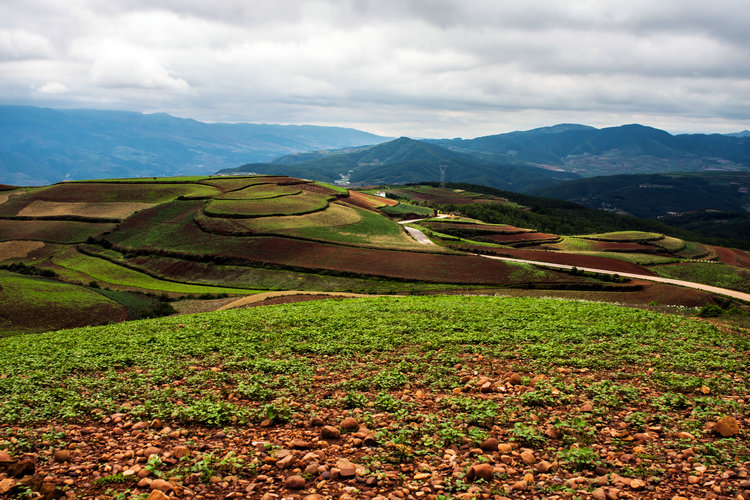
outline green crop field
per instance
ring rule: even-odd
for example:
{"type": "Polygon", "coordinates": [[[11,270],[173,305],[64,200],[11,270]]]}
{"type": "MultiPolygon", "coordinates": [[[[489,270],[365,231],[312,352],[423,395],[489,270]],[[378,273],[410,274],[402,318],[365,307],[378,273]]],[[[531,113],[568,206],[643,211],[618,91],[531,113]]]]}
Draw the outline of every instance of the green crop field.
{"type": "Polygon", "coordinates": [[[94,257],[80,253],[74,250],[70,250],[55,256],[51,259],[54,264],[86,275],[93,280],[108,284],[137,288],[149,291],[178,293],[183,294],[222,293],[237,294],[249,294],[254,293],[253,289],[232,288],[228,287],[200,285],[161,280],[101,258],[94,257]]]}
{"type": "Polygon", "coordinates": [[[750,293],[750,270],[740,268],[719,263],[701,262],[685,262],[677,264],[654,266],[649,268],[659,275],[664,277],[701,283],[724,288],[750,293]]]}
{"type": "Polygon", "coordinates": [[[344,225],[317,224],[286,231],[280,231],[284,234],[331,242],[371,246],[382,248],[417,248],[421,247],[396,223],[371,211],[355,208],[351,208],[360,220],[344,225]]]}
{"type": "MultiPolygon", "coordinates": [[[[491,498],[522,491],[525,498],[541,498],[564,493],[589,497],[596,488],[625,488],[638,498],[672,498],[679,487],[691,496],[703,495],[703,485],[687,479],[692,473],[736,493],[750,454],[745,426],[724,438],[712,429],[715,422],[728,416],[744,423],[749,416],[746,395],[749,388],[747,357],[750,341],[742,331],[685,318],[596,303],[552,300],[438,296],[325,301],[193,315],[0,339],[0,446],[12,455],[37,454],[36,474],[58,476],[68,471],[52,458],[55,450],[75,450],[73,457],[103,457],[104,463],[129,471],[132,464],[114,454],[137,436],[139,448],[158,445],[148,462],[142,461],[152,479],[167,477],[172,488],[247,497],[248,486],[260,497],[271,477],[281,492],[291,495],[291,475],[306,495],[311,489],[328,498],[340,497],[354,483],[361,490],[389,492],[417,487],[430,494],[455,496],[479,491],[491,498]],[[303,477],[301,457],[308,452],[328,468],[351,461],[362,479],[322,480],[316,470],[303,477]],[[305,450],[292,453],[300,471],[273,465],[294,436],[305,450]],[[163,458],[179,445],[189,452],[180,461],[163,458]],[[354,431],[338,431],[345,417],[354,417],[354,431]],[[482,480],[476,477],[483,463],[490,467],[482,480]],[[334,429],[314,427],[312,417],[334,429]]],[[[74,495],[146,495],[150,490],[127,476],[101,468],[102,462],[80,460],[75,481],[60,487],[74,495]]]]}
{"type": "Polygon", "coordinates": [[[433,213],[433,209],[426,207],[404,203],[399,203],[398,205],[390,206],[387,205],[378,209],[382,212],[392,216],[399,216],[412,213],[417,215],[430,217],[433,213]]]}
{"type": "Polygon", "coordinates": [[[298,186],[292,185],[262,184],[257,184],[221,195],[218,199],[225,200],[251,200],[273,198],[283,196],[300,194],[302,191],[298,186]]]}
{"type": "Polygon", "coordinates": [[[53,280],[16,274],[0,269],[0,336],[22,333],[47,331],[51,329],[119,321],[125,319],[127,311],[122,305],[86,288],[59,282],[53,280]]]}
{"type": "Polygon", "coordinates": [[[583,235],[577,236],[580,238],[586,238],[605,241],[613,241],[615,242],[620,241],[624,242],[639,241],[649,241],[661,239],[664,235],[657,233],[638,231],[617,231],[605,233],[583,235]]]}
{"type": "Polygon", "coordinates": [[[254,200],[242,200],[214,199],[209,202],[204,210],[208,216],[244,217],[255,217],[305,214],[325,209],[328,205],[329,198],[324,196],[310,193],[254,200]]]}

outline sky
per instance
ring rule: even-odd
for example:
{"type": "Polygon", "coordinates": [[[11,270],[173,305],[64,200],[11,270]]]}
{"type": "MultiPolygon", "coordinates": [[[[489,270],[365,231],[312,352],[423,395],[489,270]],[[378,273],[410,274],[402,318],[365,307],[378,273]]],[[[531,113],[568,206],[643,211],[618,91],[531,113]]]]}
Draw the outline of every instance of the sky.
{"type": "Polygon", "coordinates": [[[0,103],[65,108],[94,108],[166,113],[202,121],[332,125],[352,127],[387,136],[467,138],[564,123],[580,123],[600,127],[639,123],[676,132],[724,133],[750,129],[750,0],[243,0],[3,0],[0,4],[0,103]]]}

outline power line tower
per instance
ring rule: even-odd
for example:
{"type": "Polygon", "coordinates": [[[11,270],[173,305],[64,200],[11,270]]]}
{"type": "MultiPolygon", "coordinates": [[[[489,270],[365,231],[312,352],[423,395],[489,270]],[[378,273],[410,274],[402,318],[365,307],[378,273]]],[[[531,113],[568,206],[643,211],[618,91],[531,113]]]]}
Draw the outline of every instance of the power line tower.
{"type": "Polygon", "coordinates": [[[441,174],[439,187],[444,189],[446,186],[445,176],[447,168],[447,164],[443,164],[439,166],[439,167],[441,174]]]}

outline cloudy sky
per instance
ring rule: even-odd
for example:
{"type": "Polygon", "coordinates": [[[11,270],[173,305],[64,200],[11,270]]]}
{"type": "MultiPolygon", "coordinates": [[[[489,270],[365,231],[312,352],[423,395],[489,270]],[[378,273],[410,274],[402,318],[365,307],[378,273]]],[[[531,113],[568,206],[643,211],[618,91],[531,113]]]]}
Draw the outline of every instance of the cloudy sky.
{"type": "Polygon", "coordinates": [[[599,127],[638,122],[676,132],[731,132],[750,128],[750,0],[360,0],[3,0],[0,4],[0,103],[158,112],[209,121],[315,124],[351,126],[384,135],[422,137],[472,137],[567,122],[583,123],[599,127]]]}

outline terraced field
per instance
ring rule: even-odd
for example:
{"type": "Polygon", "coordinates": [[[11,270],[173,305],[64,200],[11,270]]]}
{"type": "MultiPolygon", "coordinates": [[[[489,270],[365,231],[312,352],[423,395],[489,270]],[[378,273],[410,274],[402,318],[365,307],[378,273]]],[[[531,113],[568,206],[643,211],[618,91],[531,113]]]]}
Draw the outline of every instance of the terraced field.
{"type": "Polygon", "coordinates": [[[292,188],[288,194],[270,194],[279,192],[276,190],[266,190],[263,198],[239,198],[235,199],[221,198],[212,199],[204,208],[204,212],[207,216],[237,218],[250,218],[274,216],[301,215],[327,209],[330,198],[310,193],[300,193],[292,188]]]}
{"type": "MultiPolygon", "coordinates": [[[[33,272],[55,272],[58,280],[93,290],[162,295],[172,298],[224,294],[247,294],[268,290],[303,290],[407,293],[507,288],[569,289],[636,293],[642,288],[607,278],[484,259],[468,253],[486,253],[625,272],[650,273],[643,265],[671,263],[690,256],[745,262],[740,254],[650,233],[624,232],[565,237],[506,224],[490,224],[460,216],[422,221],[422,227],[439,245],[420,245],[394,220],[416,215],[433,216],[434,208],[354,192],[304,179],[273,176],[236,177],[189,177],[151,180],[136,179],[67,183],[46,187],[4,190],[4,202],[0,204],[0,264],[23,264],[33,272]]],[[[492,201],[506,203],[504,199],[462,191],[414,186],[401,189],[400,194],[492,201]]]]}
{"type": "Polygon", "coordinates": [[[94,325],[125,320],[128,316],[126,307],[90,289],[40,277],[23,276],[0,269],[0,337],[24,333],[34,333],[46,331],[52,326],[59,328],[67,328],[85,325],[94,325]]]}

